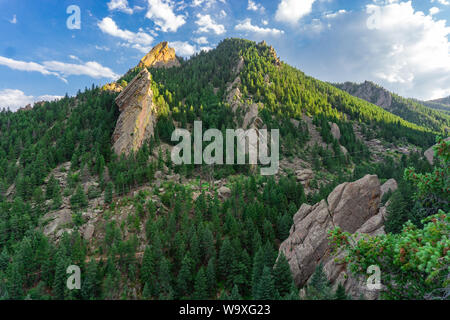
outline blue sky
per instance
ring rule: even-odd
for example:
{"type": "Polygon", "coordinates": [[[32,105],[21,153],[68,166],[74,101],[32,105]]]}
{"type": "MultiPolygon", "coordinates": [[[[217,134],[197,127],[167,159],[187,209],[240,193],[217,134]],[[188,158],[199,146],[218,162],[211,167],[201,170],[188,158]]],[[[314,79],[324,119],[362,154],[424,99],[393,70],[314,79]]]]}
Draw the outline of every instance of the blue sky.
{"type": "Polygon", "coordinates": [[[0,108],[7,107],[14,109],[31,102],[61,96],[68,92],[70,96],[93,83],[101,85],[111,81],[137,64],[141,57],[160,41],[168,41],[178,54],[187,57],[198,51],[214,48],[220,40],[229,37],[240,37],[259,41],[263,39],[274,46],[282,60],[321,80],[334,82],[370,80],[404,96],[425,99],[437,98],[450,95],[450,47],[449,43],[450,23],[450,0],[274,0],[270,1],[256,0],[109,0],[105,1],[47,0],[0,0],[0,108]],[[78,6],[80,13],[80,29],[68,29],[67,21],[74,11],[66,12],[70,5],[78,6]]]}

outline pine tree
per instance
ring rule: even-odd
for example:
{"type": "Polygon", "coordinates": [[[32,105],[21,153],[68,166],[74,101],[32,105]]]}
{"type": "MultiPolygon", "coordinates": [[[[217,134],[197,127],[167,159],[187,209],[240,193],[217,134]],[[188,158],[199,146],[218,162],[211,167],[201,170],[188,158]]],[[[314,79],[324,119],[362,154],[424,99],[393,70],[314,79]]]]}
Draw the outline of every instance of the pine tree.
{"type": "Polygon", "coordinates": [[[113,185],[110,181],[106,186],[104,195],[105,199],[105,203],[110,204],[112,202],[113,196],[113,185]]]}
{"type": "Polygon", "coordinates": [[[314,273],[311,279],[306,288],[306,300],[329,300],[333,298],[330,286],[326,275],[323,269],[323,265],[319,264],[316,268],[314,273]]]}
{"type": "Polygon", "coordinates": [[[272,277],[271,271],[268,267],[264,267],[262,275],[258,282],[256,293],[255,300],[273,300],[277,298],[277,296],[273,278],[272,277]]]}
{"type": "Polygon", "coordinates": [[[280,296],[283,297],[290,293],[292,287],[294,283],[292,275],[289,264],[284,254],[281,253],[275,265],[273,273],[274,273],[275,288],[276,288],[280,296]]]}
{"type": "Polygon", "coordinates": [[[207,281],[204,269],[205,268],[201,267],[196,277],[194,289],[194,298],[198,300],[205,300],[209,297],[208,292],[207,281]]]}
{"type": "Polygon", "coordinates": [[[336,300],[348,300],[348,297],[345,290],[344,286],[340,283],[339,283],[335,293],[334,298],[336,300]]]}
{"type": "Polygon", "coordinates": [[[242,300],[242,296],[240,295],[239,290],[237,286],[238,285],[234,285],[233,290],[232,289],[231,293],[229,297],[229,300],[242,300]]]}

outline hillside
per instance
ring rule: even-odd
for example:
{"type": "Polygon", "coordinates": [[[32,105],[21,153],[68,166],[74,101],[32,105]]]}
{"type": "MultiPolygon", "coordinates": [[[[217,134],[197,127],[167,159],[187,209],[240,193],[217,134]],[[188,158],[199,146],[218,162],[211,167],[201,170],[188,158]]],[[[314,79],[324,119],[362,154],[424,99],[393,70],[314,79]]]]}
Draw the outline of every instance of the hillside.
{"type": "Polygon", "coordinates": [[[432,110],[435,109],[443,109],[441,108],[436,108],[430,109],[430,106],[423,102],[416,100],[403,98],[369,81],[365,81],[364,83],[358,84],[348,82],[341,84],[335,84],[335,86],[355,96],[375,104],[392,113],[399,116],[404,119],[416,124],[430,129],[436,132],[449,132],[450,128],[450,116],[440,110],[432,110]]]}
{"type": "Polygon", "coordinates": [[[437,213],[437,207],[448,210],[448,189],[439,185],[424,203],[413,197],[416,187],[404,177],[404,169],[414,167],[417,175],[432,171],[422,152],[437,142],[431,129],[444,123],[425,116],[417,123],[410,122],[376,105],[355,97],[329,84],[308,76],[283,62],[271,46],[242,39],[224,39],[214,50],[201,52],[186,60],[178,58],[166,42],[157,46],[120,79],[101,88],[93,87],[55,102],[46,102],[18,112],[0,111],[0,299],[297,299],[305,296],[314,299],[334,297],[338,289],[355,298],[366,293],[345,267],[332,263],[327,237],[331,227],[341,227],[346,231],[385,235],[385,227],[395,233],[409,219],[422,228],[421,219],[437,213]],[[250,164],[238,165],[174,164],[169,156],[174,144],[170,139],[175,127],[193,131],[194,121],[200,121],[205,129],[280,129],[280,170],[274,176],[263,176],[250,164]],[[84,275],[81,290],[68,290],[66,286],[66,267],[79,265],[84,275]],[[307,282],[320,272],[319,260],[328,265],[321,280],[327,295],[309,288],[307,282]],[[320,241],[319,246],[299,243],[295,225],[305,229],[304,239],[320,241]],[[298,260],[287,248],[297,251],[310,250],[298,260]],[[386,202],[390,197],[397,206],[393,215],[386,202]]]}

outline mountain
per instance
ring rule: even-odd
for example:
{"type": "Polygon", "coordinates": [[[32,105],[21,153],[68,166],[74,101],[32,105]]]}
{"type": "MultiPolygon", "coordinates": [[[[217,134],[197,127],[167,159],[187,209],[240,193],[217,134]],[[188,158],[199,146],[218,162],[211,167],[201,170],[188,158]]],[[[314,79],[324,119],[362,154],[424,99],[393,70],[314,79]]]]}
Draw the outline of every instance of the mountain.
{"type": "Polygon", "coordinates": [[[422,104],[430,108],[435,109],[439,111],[443,112],[449,115],[450,115],[450,97],[445,98],[427,101],[421,101],[422,104]]]}
{"type": "Polygon", "coordinates": [[[428,102],[440,104],[447,105],[445,106],[450,106],[450,96],[448,97],[427,101],[428,102]]]}
{"type": "Polygon", "coordinates": [[[364,83],[358,84],[348,82],[341,84],[335,84],[335,86],[355,96],[375,104],[392,113],[397,115],[406,120],[425,127],[436,132],[450,132],[450,115],[439,111],[430,109],[426,103],[417,100],[404,98],[392,93],[370,81],[365,81],[364,83]]]}
{"type": "Polygon", "coordinates": [[[176,58],[176,52],[161,43],[118,80],[101,88],[93,86],[61,100],[39,104],[28,110],[0,112],[0,299],[203,299],[227,298],[263,299],[298,299],[300,287],[310,286],[311,270],[322,260],[327,266],[325,278],[339,279],[352,297],[362,292],[344,276],[348,270],[322,255],[328,246],[326,236],[333,221],[350,233],[360,229],[368,223],[376,223],[377,231],[383,224],[397,231],[409,219],[419,227],[422,219],[436,213],[436,204],[445,203],[442,189],[434,188],[424,204],[415,197],[416,189],[404,177],[404,169],[414,167],[417,174],[432,172],[432,167],[423,156],[423,151],[436,143],[434,132],[420,124],[415,124],[324,82],[310,77],[283,62],[271,45],[240,39],[225,39],[213,50],[201,52],[186,60],[176,58]],[[177,165],[171,160],[172,134],[176,128],[193,131],[194,121],[202,121],[203,130],[214,129],[224,132],[228,129],[280,129],[279,171],[273,176],[262,176],[256,165],[198,164],[177,165]],[[304,261],[281,255],[287,247],[297,248],[296,225],[308,229],[308,242],[318,234],[323,246],[307,254],[307,270],[300,279],[293,271],[304,261]],[[68,290],[66,269],[72,265],[78,265],[82,272],[82,290],[68,290]],[[380,219],[378,204],[390,199],[396,206],[392,217],[380,219]],[[399,192],[381,197],[381,189],[387,179],[397,179],[399,192]],[[305,214],[322,202],[320,214],[305,214]],[[327,211],[340,213],[334,218],[324,215],[327,211]],[[325,205],[326,198],[335,199],[325,205]],[[351,209],[348,215],[342,207],[351,209]]]}

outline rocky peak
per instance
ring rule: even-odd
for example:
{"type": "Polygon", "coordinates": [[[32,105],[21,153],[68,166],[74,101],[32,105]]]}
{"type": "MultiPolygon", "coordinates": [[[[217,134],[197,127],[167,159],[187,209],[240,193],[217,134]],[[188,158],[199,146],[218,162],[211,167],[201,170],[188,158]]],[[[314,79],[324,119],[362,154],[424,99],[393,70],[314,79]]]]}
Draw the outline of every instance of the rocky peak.
{"type": "Polygon", "coordinates": [[[112,138],[114,151],[118,154],[124,153],[128,154],[132,151],[136,151],[141,147],[144,140],[152,136],[154,131],[154,127],[156,120],[156,107],[153,103],[153,93],[151,89],[151,75],[145,67],[127,86],[120,94],[115,101],[118,106],[121,113],[118,119],[112,138]]]}
{"type": "Polygon", "coordinates": [[[359,84],[348,82],[341,84],[335,85],[340,89],[345,91],[352,95],[360,98],[383,108],[389,110],[392,104],[392,96],[390,92],[370,81],[366,81],[363,83],[359,84]]]}
{"type": "Polygon", "coordinates": [[[155,46],[151,51],[142,58],[138,66],[142,68],[145,67],[150,68],[148,67],[153,67],[157,68],[162,67],[167,68],[175,66],[181,66],[175,54],[175,50],[169,47],[168,42],[164,41],[155,46]]]}
{"type": "Polygon", "coordinates": [[[273,57],[275,61],[275,65],[277,66],[281,66],[281,61],[277,55],[276,50],[272,47],[274,46],[268,46],[268,45],[265,40],[264,40],[259,43],[258,42],[258,46],[263,47],[267,47],[269,48],[269,52],[272,57],[273,55],[273,57]]]}

